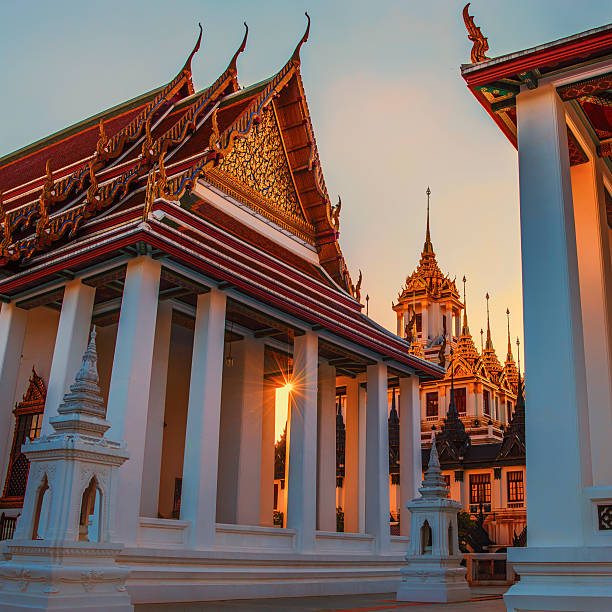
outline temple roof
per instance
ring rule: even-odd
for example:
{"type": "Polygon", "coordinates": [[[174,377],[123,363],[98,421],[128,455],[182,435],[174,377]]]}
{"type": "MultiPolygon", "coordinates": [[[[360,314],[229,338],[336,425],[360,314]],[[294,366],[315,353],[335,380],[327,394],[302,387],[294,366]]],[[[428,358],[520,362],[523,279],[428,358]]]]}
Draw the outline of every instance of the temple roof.
{"type": "Polygon", "coordinates": [[[316,247],[321,265],[340,287],[358,297],[338,243],[339,217],[330,202],[322,172],[300,72],[300,47],[308,38],[308,29],[288,62],[272,77],[243,90],[238,89],[236,59],[245,47],[247,35],[226,69],[210,87],[194,94],[191,78],[191,58],[199,47],[201,36],[182,70],[168,84],[134,100],[124,103],[14,153],[0,160],[0,187],[3,203],[0,218],[3,224],[0,265],[13,267],[30,259],[34,254],[72,237],[87,220],[112,207],[145,206],[144,189],[151,173],[156,196],[178,201],[193,189],[199,179],[208,182],[241,200],[257,203],[257,211],[316,247]],[[242,155],[263,128],[276,139],[280,153],[274,162],[279,165],[273,178],[286,184],[282,191],[262,193],[261,184],[244,172],[242,155]]]}

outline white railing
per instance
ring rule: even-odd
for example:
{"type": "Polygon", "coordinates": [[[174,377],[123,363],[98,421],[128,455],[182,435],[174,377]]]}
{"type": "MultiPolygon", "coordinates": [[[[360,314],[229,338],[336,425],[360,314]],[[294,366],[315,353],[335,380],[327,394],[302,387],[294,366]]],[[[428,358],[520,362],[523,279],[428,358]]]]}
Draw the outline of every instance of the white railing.
{"type": "Polygon", "coordinates": [[[359,533],[347,533],[317,531],[315,536],[316,538],[316,552],[325,553],[337,553],[341,554],[354,553],[375,553],[375,537],[370,535],[359,533]]]}
{"type": "Polygon", "coordinates": [[[254,551],[269,550],[284,552],[296,551],[296,530],[271,527],[235,525],[231,524],[217,524],[215,534],[215,548],[226,550],[250,550],[254,551]]]}
{"type": "Polygon", "coordinates": [[[189,521],[140,517],[139,520],[138,545],[144,547],[156,547],[183,548],[187,547],[189,532],[191,525],[189,521]]]}

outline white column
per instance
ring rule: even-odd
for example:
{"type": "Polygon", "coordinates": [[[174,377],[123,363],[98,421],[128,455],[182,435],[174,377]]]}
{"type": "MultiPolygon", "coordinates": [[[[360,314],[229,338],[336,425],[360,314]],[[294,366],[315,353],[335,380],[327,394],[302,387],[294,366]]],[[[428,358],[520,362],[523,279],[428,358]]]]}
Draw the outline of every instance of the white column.
{"type": "Polygon", "coordinates": [[[214,544],[216,512],[220,409],[225,323],[226,295],[213,287],[209,293],[198,296],[196,314],[184,456],[180,519],[191,521],[190,544],[191,548],[212,548],[214,544]]]}
{"type": "Polygon", "coordinates": [[[219,450],[219,465],[217,483],[217,522],[233,524],[258,525],[260,520],[263,382],[263,369],[264,347],[263,341],[246,336],[243,340],[231,342],[233,365],[224,367],[221,401],[219,450]]]}
{"type": "Polygon", "coordinates": [[[381,362],[367,367],[366,439],[365,496],[365,523],[366,533],[376,536],[376,551],[381,554],[388,551],[390,543],[390,532],[389,515],[390,511],[389,488],[388,414],[387,375],[387,365],[381,362]]]}
{"type": "Polygon", "coordinates": [[[343,485],[344,493],[344,532],[359,532],[359,500],[360,466],[359,439],[360,428],[359,415],[359,382],[355,379],[348,379],[346,385],[346,416],[345,429],[346,433],[345,446],[345,477],[343,485]]]}
{"type": "Polygon", "coordinates": [[[141,500],[141,516],[157,518],[159,505],[159,493],[162,453],[162,448],[166,399],[166,391],[171,334],[172,314],[172,306],[170,301],[159,302],[158,308],[153,353],[152,369],[146,430],[141,500]]]}
{"type": "Polygon", "coordinates": [[[601,161],[597,160],[575,166],[571,168],[572,191],[574,206],[583,330],[584,336],[592,468],[594,485],[611,485],[612,481],[610,477],[612,428],[612,363],[611,359],[612,339],[612,298],[610,252],[604,190],[599,165],[601,161]]]}
{"type": "Polygon", "coordinates": [[[526,371],[533,373],[526,378],[526,445],[529,450],[527,460],[527,506],[529,547],[548,546],[581,546],[584,526],[590,523],[582,497],[582,488],[590,483],[591,475],[588,436],[587,401],[583,337],[573,206],[570,179],[567,132],[564,108],[553,86],[548,85],[521,92],[517,97],[520,199],[526,371]]]}
{"type": "Polygon", "coordinates": [[[127,445],[129,458],[119,471],[119,480],[116,507],[116,527],[118,540],[124,543],[133,543],[137,540],[144,466],[145,445],[158,301],[161,264],[147,257],[139,257],[128,262],[125,280],[108,398],[107,417],[111,425],[107,437],[112,440],[123,440],[127,445]]]}
{"type": "Polygon", "coordinates": [[[57,410],[65,395],[68,391],[81,364],[82,358],[88,343],[95,293],[95,288],[83,284],[81,280],[77,279],[66,283],[58,326],[46,398],[42,429],[42,435],[48,435],[54,431],[49,423],[49,419],[58,414],[57,410]]]}
{"type": "Polygon", "coordinates": [[[358,389],[359,432],[359,500],[359,533],[366,533],[365,512],[366,486],[366,389],[360,382],[358,389]]]}
{"type": "Polygon", "coordinates": [[[318,375],[317,422],[317,530],[332,532],[336,532],[336,399],[336,372],[334,367],[327,364],[319,366],[318,375]]]}
{"type": "Polygon", "coordinates": [[[262,436],[262,425],[264,382],[264,341],[248,337],[243,340],[244,348],[244,358],[240,423],[240,447],[238,457],[238,471],[236,479],[236,523],[246,525],[259,525],[260,520],[262,436]]]}
{"type": "Polygon", "coordinates": [[[419,378],[415,375],[410,377],[403,377],[399,379],[400,402],[400,532],[402,536],[410,536],[410,518],[411,514],[406,505],[411,499],[417,498],[421,480],[422,469],[421,462],[421,433],[420,420],[421,410],[419,398],[419,378]]]}
{"type": "Polygon", "coordinates": [[[429,324],[430,326],[429,317],[429,313],[426,302],[423,302],[421,306],[422,320],[422,339],[424,343],[426,343],[429,335],[429,324]]]}
{"type": "Polygon", "coordinates": [[[2,486],[7,466],[14,428],[13,423],[13,415],[16,387],[27,321],[27,311],[19,308],[13,303],[3,303],[0,312],[0,390],[0,459],[0,484],[2,486]]]}
{"type": "Polygon", "coordinates": [[[273,527],[274,485],[274,454],[275,450],[274,446],[275,440],[275,408],[276,386],[270,381],[265,380],[263,392],[262,429],[261,469],[260,518],[260,525],[273,527]]]}
{"type": "Polygon", "coordinates": [[[317,414],[317,389],[318,337],[314,332],[308,331],[303,335],[295,337],[294,344],[292,388],[290,396],[286,451],[287,527],[298,529],[298,551],[312,551],[315,547],[316,512],[317,414]]]}

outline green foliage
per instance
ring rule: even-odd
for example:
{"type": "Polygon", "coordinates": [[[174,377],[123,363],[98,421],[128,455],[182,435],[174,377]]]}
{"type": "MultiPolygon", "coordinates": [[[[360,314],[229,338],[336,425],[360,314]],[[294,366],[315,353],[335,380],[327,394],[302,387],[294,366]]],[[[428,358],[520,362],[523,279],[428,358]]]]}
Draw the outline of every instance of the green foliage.
{"type": "Polygon", "coordinates": [[[471,542],[477,528],[477,522],[471,518],[469,512],[460,511],[457,516],[458,526],[458,531],[459,547],[462,552],[472,552],[471,547],[471,542]]]}
{"type": "Polygon", "coordinates": [[[282,528],[283,526],[283,522],[284,516],[283,512],[277,511],[279,510],[274,510],[273,513],[273,522],[274,526],[282,528]]]}

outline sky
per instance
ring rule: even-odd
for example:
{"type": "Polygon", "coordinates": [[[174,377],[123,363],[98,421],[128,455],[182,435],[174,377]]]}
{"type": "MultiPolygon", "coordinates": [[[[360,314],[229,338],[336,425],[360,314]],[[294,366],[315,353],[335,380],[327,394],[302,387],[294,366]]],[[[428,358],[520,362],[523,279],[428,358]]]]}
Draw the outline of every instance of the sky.
{"type": "MultiPolygon", "coordinates": [[[[85,118],[168,82],[180,70],[197,37],[197,21],[204,26],[204,42],[193,62],[193,78],[197,89],[207,86],[223,71],[243,36],[243,20],[250,26],[247,48],[238,61],[239,81],[245,87],[275,73],[288,59],[305,28],[305,9],[312,18],[310,41],[302,48],[302,73],[327,187],[333,202],[342,195],[340,243],[353,278],[363,271],[362,298],[369,294],[369,316],[395,331],[395,316],[390,308],[406,278],[416,267],[424,241],[427,185],[431,188],[431,235],[440,268],[458,282],[466,274],[469,323],[476,345],[480,348],[480,328],[486,329],[485,293],[489,292],[493,343],[502,360],[506,351],[506,308],[511,309],[511,337],[522,336],[522,308],[517,153],[467,89],[459,71],[461,63],[469,63],[470,46],[461,16],[462,0],[400,1],[332,0],[290,1],[205,0],[80,2],[56,0],[15,2],[0,0],[0,76],[2,81],[0,147],[1,156],[85,118]]],[[[491,58],[580,32],[612,21],[612,4],[598,0],[577,3],[570,0],[474,0],[469,10],[489,42],[491,58]]]]}

